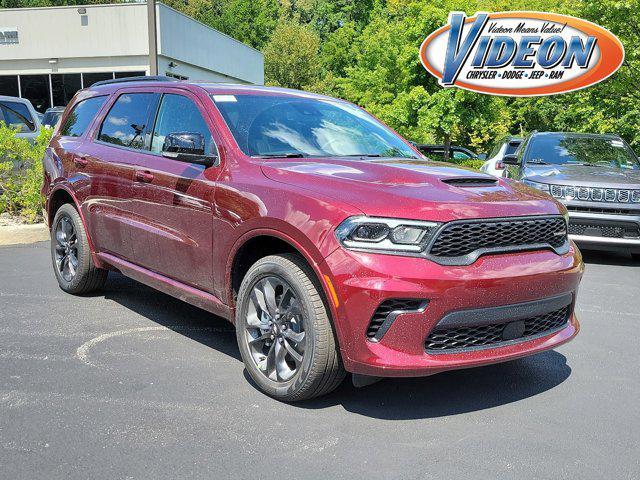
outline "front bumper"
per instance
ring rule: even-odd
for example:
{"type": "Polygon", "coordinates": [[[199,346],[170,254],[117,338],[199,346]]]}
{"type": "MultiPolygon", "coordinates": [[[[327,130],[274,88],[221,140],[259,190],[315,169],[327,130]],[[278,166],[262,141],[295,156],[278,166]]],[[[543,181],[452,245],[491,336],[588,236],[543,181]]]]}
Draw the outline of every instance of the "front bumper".
{"type": "Polygon", "coordinates": [[[619,250],[635,252],[640,252],[640,210],[624,210],[625,214],[576,211],[569,205],[569,237],[582,248],[597,250],[619,250]]]}
{"type": "Polygon", "coordinates": [[[577,289],[583,270],[583,265],[579,251],[572,245],[568,252],[562,256],[550,251],[536,251],[484,256],[469,266],[442,266],[428,260],[349,251],[339,248],[326,258],[325,265],[336,292],[338,305],[335,309],[335,323],[345,369],[353,373],[375,376],[425,376],[448,370],[478,366],[510,360],[556,347],[574,337],[580,329],[573,311],[577,289]],[[567,324],[546,334],[519,341],[507,342],[485,348],[451,352],[427,353],[425,341],[439,321],[453,312],[533,302],[559,296],[572,297],[567,324]],[[391,299],[417,299],[428,300],[427,308],[412,312],[398,315],[383,336],[377,342],[367,338],[367,332],[372,316],[381,303],[391,299]]]}

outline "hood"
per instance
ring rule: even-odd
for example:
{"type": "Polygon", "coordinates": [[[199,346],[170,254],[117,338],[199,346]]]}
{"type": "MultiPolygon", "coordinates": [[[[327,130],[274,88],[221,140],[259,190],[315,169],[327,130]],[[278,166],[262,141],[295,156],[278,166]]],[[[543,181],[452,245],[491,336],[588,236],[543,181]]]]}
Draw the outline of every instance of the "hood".
{"type": "Polygon", "coordinates": [[[601,167],[581,165],[527,165],[524,171],[523,177],[533,181],[550,184],[606,188],[636,188],[640,189],[640,170],[629,170],[607,167],[601,167]]]}
{"type": "Polygon", "coordinates": [[[309,159],[270,160],[263,163],[262,171],[270,179],[315,192],[321,195],[340,200],[360,210],[367,215],[423,220],[444,221],[468,218],[488,218],[533,215],[558,214],[564,208],[546,194],[509,180],[497,178],[478,171],[455,167],[450,164],[416,159],[369,159],[315,158],[309,159]]]}

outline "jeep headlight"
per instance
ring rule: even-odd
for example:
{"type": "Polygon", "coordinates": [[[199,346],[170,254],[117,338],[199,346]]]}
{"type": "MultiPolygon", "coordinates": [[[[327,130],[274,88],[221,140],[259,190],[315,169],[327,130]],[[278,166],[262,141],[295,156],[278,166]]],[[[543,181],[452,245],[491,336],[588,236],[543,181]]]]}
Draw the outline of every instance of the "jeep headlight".
{"type": "Polygon", "coordinates": [[[532,181],[527,179],[522,179],[522,183],[530,187],[543,191],[547,193],[550,193],[550,188],[548,184],[541,183],[532,181]]]}
{"type": "Polygon", "coordinates": [[[363,250],[370,250],[393,253],[419,253],[423,251],[440,224],[435,222],[429,222],[388,218],[359,216],[346,219],[337,227],[335,233],[337,238],[345,248],[363,250]]]}

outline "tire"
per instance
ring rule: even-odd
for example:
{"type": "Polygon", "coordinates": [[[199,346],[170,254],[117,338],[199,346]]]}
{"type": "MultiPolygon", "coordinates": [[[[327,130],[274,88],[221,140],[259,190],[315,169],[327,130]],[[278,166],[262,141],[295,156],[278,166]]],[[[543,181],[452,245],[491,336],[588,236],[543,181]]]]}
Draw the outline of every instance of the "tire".
{"type": "MultiPolygon", "coordinates": [[[[323,395],[332,391],[341,383],[345,376],[328,310],[313,272],[300,256],[292,254],[266,256],[256,262],[246,274],[239,289],[236,312],[236,331],[239,348],[248,374],[262,391],[279,400],[289,402],[304,400],[323,395]],[[280,309],[282,317],[278,320],[278,315],[270,316],[260,306],[259,291],[268,291],[268,285],[274,285],[276,303],[280,309]],[[276,352],[274,372],[270,370],[269,360],[272,350],[276,352]],[[291,347],[298,353],[302,349],[302,359],[296,362],[291,347]],[[304,341],[298,344],[290,339],[300,338],[300,332],[304,332],[304,341]],[[259,342],[260,338],[267,336],[275,330],[275,337],[259,342]],[[283,353],[282,362],[278,362],[278,351],[283,353]],[[250,340],[256,340],[257,344],[250,346],[250,340]],[[256,327],[257,318],[260,326],[256,327]],[[272,320],[265,321],[266,316],[272,320]]],[[[265,294],[262,299],[263,304],[269,295],[265,294]]]]}
{"type": "Polygon", "coordinates": [[[51,230],[51,252],[53,269],[60,288],[70,294],[84,294],[94,291],[103,287],[107,279],[108,271],[98,268],[94,265],[86,232],[79,213],[72,204],[64,204],[56,211],[51,230]],[[60,261],[66,255],[69,260],[64,269],[64,260],[60,261]],[[69,241],[67,237],[71,225],[73,235],[69,235],[69,241]],[[75,258],[76,267],[72,269],[73,263],[73,258],[75,258]]]}

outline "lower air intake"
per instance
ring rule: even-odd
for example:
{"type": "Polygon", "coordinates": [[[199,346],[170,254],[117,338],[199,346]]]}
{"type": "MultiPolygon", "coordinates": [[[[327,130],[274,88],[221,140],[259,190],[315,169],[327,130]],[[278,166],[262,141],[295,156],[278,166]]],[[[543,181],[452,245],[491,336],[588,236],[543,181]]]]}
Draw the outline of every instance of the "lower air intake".
{"type": "Polygon", "coordinates": [[[571,305],[540,315],[515,321],[464,327],[441,329],[434,329],[425,341],[425,348],[428,353],[443,353],[476,349],[496,347],[503,343],[515,341],[524,341],[530,338],[550,333],[563,327],[568,321],[571,305]]]}
{"type": "Polygon", "coordinates": [[[427,301],[419,299],[390,299],[381,303],[374,313],[367,329],[366,336],[373,341],[379,341],[398,315],[406,313],[413,313],[421,311],[426,307],[427,301]]]}

